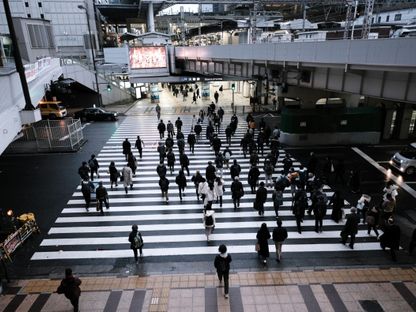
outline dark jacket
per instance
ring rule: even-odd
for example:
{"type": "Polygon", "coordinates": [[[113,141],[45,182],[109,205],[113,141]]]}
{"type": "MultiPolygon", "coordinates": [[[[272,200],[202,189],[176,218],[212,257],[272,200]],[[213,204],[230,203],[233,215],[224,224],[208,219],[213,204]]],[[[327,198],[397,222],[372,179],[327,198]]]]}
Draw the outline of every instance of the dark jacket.
{"type": "Polygon", "coordinates": [[[232,259],[230,255],[228,253],[226,257],[222,257],[221,255],[217,255],[215,258],[214,262],[214,266],[218,272],[224,273],[225,272],[229,272],[230,268],[230,264],[232,261],[232,259]]]}
{"type": "Polygon", "coordinates": [[[81,291],[80,287],[81,283],[82,283],[80,279],[71,275],[63,279],[62,280],[60,285],[57,290],[58,295],[59,294],[64,294],[66,298],[70,299],[68,300],[73,300],[80,297],[81,291]]]}
{"type": "Polygon", "coordinates": [[[166,127],[164,123],[162,122],[161,121],[158,125],[158,128],[159,132],[164,132],[166,131],[166,127]]]}
{"type": "Polygon", "coordinates": [[[230,168],[231,179],[234,180],[234,178],[240,174],[241,170],[241,169],[240,165],[236,164],[233,164],[230,168]]]}
{"type": "Polygon", "coordinates": [[[159,184],[161,191],[165,192],[168,191],[169,187],[169,180],[165,178],[161,178],[159,181],[159,184]]]}
{"type": "Polygon", "coordinates": [[[248,181],[249,185],[254,186],[258,180],[260,175],[260,172],[258,168],[257,167],[253,167],[249,170],[248,177],[248,181]]]}
{"type": "Polygon", "coordinates": [[[360,219],[358,215],[356,213],[352,213],[347,216],[345,226],[344,224],[343,232],[344,234],[349,235],[354,234],[354,235],[358,233],[358,227],[360,219]]]}
{"type": "Polygon", "coordinates": [[[187,186],[187,182],[186,178],[184,174],[177,176],[175,181],[178,186],[181,187],[185,187],[187,186]]]}
{"type": "Polygon", "coordinates": [[[135,249],[134,243],[134,239],[136,236],[137,235],[139,236],[141,241],[143,242],[142,236],[140,232],[132,230],[134,231],[130,232],[129,237],[130,247],[131,249],[135,249]]]}
{"type": "Polygon", "coordinates": [[[158,173],[159,177],[166,176],[166,166],[163,164],[159,164],[156,169],[157,173],[158,173]]]}
{"type": "Polygon", "coordinates": [[[260,246],[259,254],[264,257],[269,257],[269,251],[268,238],[269,240],[271,236],[268,230],[263,231],[262,229],[258,230],[256,237],[258,242],[258,243],[260,246]]]}
{"type": "Polygon", "coordinates": [[[267,199],[267,189],[264,187],[261,186],[257,189],[256,194],[256,202],[259,203],[265,203],[267,199]]]}
{"type": "Polygon", "coordinates": [[[122,147],[123,151],[123,154],[127,155],[128,154],[131,152],[131,143],[128,141],[123,141],[122,147]]]}
{"type": "Polygon", "coordinates": [[[209,181],[213,181],[215,179],[216,175],[216,168],[211,164],[206,167],[206,179],[209,181]]]}
{"type": "Polygon", "coordinates": [[[188,137],[187,142],[188,140],[188,144],[192,146],[193,145],[196,143],[196,139],[195,134],[189,134],[188,137]]]}
{"type": "Polygon", "coordinates": [[[395,224],[391,225],[387,225],[384,230],[384,233],[381,235],[380,240],[381,245],[384,246],[391,248],[395,250],[399,250],[400,240],[401,231],[399,226],[395,224]]]}
{"type": "Polygon", "coordinates": [[[183,153],[180,156],[180,165],[184,167],[190,166],[189,165],[189,159],[187,155],[183,153]]]}
{"type": "Polygon", "coordinates": [[[274,229],[273,232],[272,238],[274,242],[283,242],[288,236],[287,229],[281,226],[274,229]]]}
{"type": "Polygon", "coordinates": [[[106,188],[103,186],[99,186],[96,190],[96,198],[99,199],[104,199],[108,197],[108,194],[106,188]]]}
{"type": "Polygon", "coordinates": [[[242,183],[239,181],[233,181],[231,185],[232,198],[234,199],[236,198],[240,198],[244,196],[244,191],[242,183]]]}

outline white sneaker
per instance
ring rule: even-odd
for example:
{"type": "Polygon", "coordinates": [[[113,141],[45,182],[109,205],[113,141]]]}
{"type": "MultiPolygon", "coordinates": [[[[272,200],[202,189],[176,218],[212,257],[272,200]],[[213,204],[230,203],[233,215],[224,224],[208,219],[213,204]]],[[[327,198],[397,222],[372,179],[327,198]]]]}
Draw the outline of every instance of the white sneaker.
{"type": "Polygon", "coordinates": [[[227,299],[230,297],[228,296],[230,295],[226,294],[223,296],[227,299]]]}

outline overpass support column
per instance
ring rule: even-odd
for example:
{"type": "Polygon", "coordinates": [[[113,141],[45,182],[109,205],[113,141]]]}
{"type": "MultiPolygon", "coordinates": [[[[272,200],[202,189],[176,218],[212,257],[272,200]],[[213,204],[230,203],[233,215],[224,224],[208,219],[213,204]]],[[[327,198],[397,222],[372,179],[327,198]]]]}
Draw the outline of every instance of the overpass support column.
{"type": "Polygon", "coordinates": [[[243,96],[247,98],[251,96],[250,88],[250,84],[246,81],[243,81],[242,94],[243,96]]]}
{"type": "Polygon", "coordinates": [[[148,32],[153,32],[155,31],[154,18],[153,2],[151,0],[148,4],[147,21],[147,26],[148,32]]]}
{"type": "Polygon", "coordinates": [[[411,106],[411,104],[403,103],[402,103],[403,107],[401,118],[398,122],[399,132],[399,139],[407,139],[409,134],[409,129],[411,121],[413,110],[411,106]]]}

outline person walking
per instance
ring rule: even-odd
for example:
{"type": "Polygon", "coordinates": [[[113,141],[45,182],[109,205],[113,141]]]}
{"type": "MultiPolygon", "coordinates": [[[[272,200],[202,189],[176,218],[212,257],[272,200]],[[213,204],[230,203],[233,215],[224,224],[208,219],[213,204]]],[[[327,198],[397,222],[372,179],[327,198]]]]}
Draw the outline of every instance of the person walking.
{"type": "Polygon", "coordinates": [[[169,168],[170,172],[171,175],[174,172],[175,158],[176,160],[175,155],[172,149],[169,149],[168,153],[167,154],[167,164],[169,168]]]}
{"type": "Polygon", "coordinates": [[[108,170],[110,178],[110,182],[111,190],[113,190],[113,185],[115,184],[116,188],[118,185],[118,179],[120,175],[115,165],[114,161],[111,161],[110,165],[108,170]]]}
{"type": "Polygon", "coordinates": [[[238,210],[237,209],[240,205],[240,200],[244,195],[244,189],[242,184],[239,180],[239,177],[235,175],[234,180],[231,185],[231,190],[234,207],[234,211],[238,210]]]}
{"type": "Polygon", "coordinates": [[[145,148],[145,145],[143,141],[144,140],[141,140],[140,136],[137,136],[137,139],[135,143],[135,147],[136,147],[139,153],[140,159],[142,159],[142,152],[144,146],[145,148]]]}
{"type": "Polygon", "coordinates": [[[90,176],[90,169],[87,164],[87,162],[83,161],[81,166],[78,170],[78,173],[81,178],[81,180],[89,180],[90,176]]]}
{"type": "Polygon", "coordinates": [[[94,184],[90,181],[87,179],[85,179],[81,181],[81,191],[83,195],[85,202],[85,206],[87,213],[89,210],[89,208],[91,200],[91,193],[93,192],[94,188],[94,184]]]}
{"type": "Polygon", "coordinates": [[[170,202],[169,201],[168,195],[169,185],[169,180],[165,177],[167,176],[161,176],[159,182],[160,189],[162,194],[162,197],[165,198],[166,203],[170,202]]]}
{"type": "Polygon", "coordinates": [[[325,193],[324,193],[320,190],[318,190],[312,199],[313,207],[313,211],[315,219],[315,231],[316,233],[320,233],[322,232],[323,224],[323,220],[326,214],[327,210],[327,198],[325,193]]]}
{"type": "Polygon", "coordinates": [[[270,232],[266,224],[267,223],[262,223],[262,224],[256,235],[257,240],[257,244],[256,248],[258,252],[258,254],[263,260],[263,264],[267,264],[267,259],[269,256],[269,248],[268,241],[271,237],[270,232]]]}
{"type": "Polygon", "coordinates": [[[64,294],[67,299],[69,299],[74,309],[74,312],[78,312],[79,310],[79,300],[81,293],[80,284],[81,286],[82,281],[78,278],[73,275],[72,270],[73,269],[68,268],[66,269],[65,270],[65,278],[61,280],[61,282],[58,288],[57,289],[57,293],[60,294],[64,294]]]}
{"type": "Polygon", "coordinates": [[[133,188],[133,174],[131,168],[130,168],[127,163],[123,168],[121,174],[121,181],[123,182],[124,190],[125,188],[125,193],[128,194],[128,187],[130,186],[131,191],[133,188]]]}
{"type": "Polygon", "coordinates": [[[175,133],[174,131],[174,127],[170,120],[169,119],[167,124],[166,125],[167,131],[168,136],[173,137],[174,137],[175,133]]]}
{"type": "Polygon", "coordinates": [[[190,164],[188,156],[182,151],[180,154],[180,160],[181,170],[184,171],[186,170],[187,172],[188,177],[189,175],[189,164],[190,164]]]}
{"type": "Polygon", "coordinates": [[[185,195],[185,189],[187,185],[187,181],[183,171],[181,170],[179,170],[179,173],[175,180],[176,184],[178,185],[179,193],[180,200],[182,201],[182,196],[185,195]]]}
{"type": "Polygon", "coordinates": [[[283,190],[280,188],[275,188],[272,195],[273,205],[276,217],[278,217],[279,213],[280,206],[284,205],[283,204],[283,190]]]}
{"type": "Polygon", "coordinates": [[[214,266],[217,272],[217,275],[220,283],[220,285],[224,279],[224,296],[226,299],[229,298],[229,278],[230,264],[232,261],[232,257],[227,252],[227,247],[223,244],[221,244],[218,249],[219,253],[215,258],[214,262],[214,266]]]}
{"type": "Polygon", "coordinates": [[[370,235],[372,229],[373,229],[377,237],[379,237],[379,233],[377,229],[378,224],[379,222],[380,214],[376,206],[373,206],[372,209],[369,209],[366,216],[367,230],[368,235],[370,235]]]}
{"type": "Polygon", "coordinates": [[[303,189],[298,189],[293,200],[292,209],[292,211],[295,217],[298,233],[301,234],[302,232],[301,224],[305,215],[305,212],[308,208],[308,200],[306,191],[303,189]]]}
{"type": "Polygon", "coordinates": [[[216,199],[216,203],[220,202],[220,207],[222,207],[224,190],[225,190],[224,183],[222,177],[216,177],[214,184],[214,195],[216,199]]]}
{"type": "Polygon", "coordinates": [[[157,151],[159,154],[159,160],[162,164],[163,163],[166,156],[166,149],[164,144],[162,143],[164,142],[159,142],[157,149],[157,151]]]}
{"type": "Polygon", "coordinates": [[[380,237],[380,245],[383,250],[384,251],[386,247],[390,248],[390,251],[391,257],[393,261],[397,261],[397,257],[395,251],[399,250],[400,246],[400,241],[401,231],[399,226],[395,224],[394,225],[394,220],[391,216],[387,221],[387,223],[385,227],[384,228],[384,232],[380,237]]]}
{"type": "Polygon", "coordinates": [[[205,181],[205,180],[202,176],[198,170],[197,170],[195,174],[192,176],[191,180],[194,184],[196,192],[197,199],[199,202],[199,191],[198,193],[199,185],[200,183],[205,181]]]}
{"type": "Polygon", "coordinates": [[[157,119],[160,120],[161,110],[161,108],[159,104],[157,104],[155,109],[157,114],[157,119]]]}
{"type": "Polygon", "coordinates": [[[274,168],[270,160],[268,159],[266,159],[265,162],[263,169],[265,176],[265,180],[267,187],[272,187],[273,183],[273,181],[272,177],[274,168]]]}
{"type": "Polygon", "coordinates": [[[230,172],[231,178],[234,182],[235,178],[235,177],[239,177],[239,176],[241,172],[241,166],[237,163],[237,159],[235,159],[233,160],[233,164],[230,168],[230,172]]]}
{"type": "Polygon", "coordinates": [[[231,144],[232,130],[230,125],[228,125],[225,130],[226,138],[226,143],[230,145],[231,144]]]}
{"type": "Polygon", "coordinates": [[[349,246],[352,250],[353,249],[355,241],[355,237],[358,232],[358,227],[360,219],[356,212],[357,212],[356,208],[352,207],[350,210],[351,213],[347,216],[346,221],[346,222],[342,231],[341,232],[341,241],[343,245],[345,245],[349,235],[350,237],[350,242],[349,246]]]}
{"type": "Polygon", "coordinates": [[[394,199],[393,198],[392,194],[388,193],[387,193],[385,197],[386,197],[381,206],[382,206],[382,216],[384,220],[388,220],[391,216],[392,218],[393,212],[394,212],[396,207],[396,203],[394,199]]]}
{"type": "Polygon", "coordinates": [[[204,201],[204,208],[207,209],[212,209],[212,205],[215,198],[214,189],[214,182],[210,182],[209,181],[207,189],[205,186],[202,190],[201,188],[201,193],[205,194],[204,201]]]}
{"type": "Polygon", "coordinates": [[[131,151],[128,155],[127,160],[128,165],[131,169],[134,177],[136,175],[137,163],[137,161],[135,157],[131,151]]]}
{"type": "Polygon", "coordinates": [[[196,137],[194,132],[193,131],[192,129],[189,135],[188,134],[187,142],[189,145],[189,150],[193,155],[194,153],[194,149],[196,141],[196,137]]]}
{"type": "Polygon", "coordinates": [[[166,126],[163,121],[164,120],[160,120],[159,124],[158,122],[158,128],[157,126],[160,135],[160,139],[163,139],[164,138],[164,134],[166,130],[166,126]]]}
{"type": "Polygon", "coordinates": [[[176,127],[178,132],[182,132],[181,131],[183,124],[182,120],[181,120],[179,116],[175,122],[175,127],[176,127]]]}
{"type": "Polygon", "coordinates": [[[227,169],[229,169],[229,162],[231,158],[232,154],[231,150],[230,149],[228,145],[224,150],[223,152],[224,160],[224,164],[225,164],[227,169]]]}
{"type": "Polygon", "coordinates": [[[333,206],[332,207],[331,219],[338,224],[341,219],[342,219],[344,203],[344,199],[341,195],[340,191],[338,190],[336,190],[330,200],[329,205],[333,206]]]}
{"type": "Polygon", "coordinates": [[[283,160],[282,159],[283,167],[283,174],[288,174],[290,169],[293,165],[293,162],[289,154],[286,154],[283,160]]]}
{"type": "Polygon", "coordinates": [[[136,264],[138,263],[138,249],[140,252],[140,258],[144,257],[143,256],[142,247],[143,249],[144,242],[141,234],[138,230],[138,227],[135,223],[132,227],[132,231],[130,232],[128,240],[130,243],[130,247],[133,251],[134,256],[136,264]]]}
{"type": "Polygon", "coordinates": [[[277,226],[278,227],[273,230],[272,238],[275,244],[276,252],[276,261],[279,262],[281,261],[282,247],[283,243],[287,238],[288,236],[287,229],[282,226],[282,220],[278,218],[277,219],[277,226]]]}
{"type": "Polygon", "coordinates": [[[197,104],[197,97],[195,92],[193,92],[193,95],[191,104],[197,104]]]}
{"type": "Polygon", "coordinates": [[[103,207],[103,203],[106,207],[106,209],[109,209],[108,193],[102,182],[100,180],[99,185],[96,190],[96,194],[98,210],[100,211],[103,216],[104,214],[103,207]]]}
{"type": "Polygon", "coordinates": [[[361,186],[360,174],[358,170],[354,169],[355,170],[351,170],[350,175],[349,185],[350,185],[351,192],[355,194],[360,192],[360,184],[361,186]]]}
{"type": "Polygon", "coordinates": [[[166,167],[163,162],[160,162],[157,167],[156,170],[157,173],[160,178],[166,176],[167,169],[166,168],[166,167]]]}
{"type": "Polygon", "coordinates": [[[258,210],[258,214],[262,216],[263,214],[264,216],[264,203],[266,202],[267,198],[267,190],[265,187],[265,186],[264,182],[260,182],[260,185],[257,191],[256,190],[256,195],[255,202],[256,210],[258,210]]]}
{"type": "Polygon", "coordinates": [[[256,185],[257,185],[260,174],[260,172],[257,166],[255,165],[253,165],[250,169],[248,173],[248,184],[249,184],[251,189],[251,193],[254,194],[256,193],[256,185]]]}
{"type": "Polygon", "coordinates": [[[208,165],[206,168],[206,174],[205,176],[208,182],[214,182],[214,181],[216,177],[216,169],[214,165],[213,165],[211,161],[210,162],[209,160],[208,165]]]}
{"type": "Polygon", "coordinates": [[[218,153],[215,160],[216,167],[217,171],[221,177],[222,179],[223,175],[224,158],[222,152],[218,152],[218,153]]]}
{"type": "Polygon", "coordinates": [[[219,94],[216,90],[214,94],[215,104],[219,103],[218,102],[219,96],[219,94]]]}
{"type": "Polygon", "coordinates": [[[214,217],[215,211],[211,209],[204,209],[203,216],[203,225],[205,229],[205,234],[207,238],[207,242],[210,242],[210,236],[212,233],[215,227],[215,215],[214,217]]]}
{"type": "Polygon", "coordinates": [[[98,179],[100,177],[98,172],[99,166],[99,164],[94,154],[92,154],[90,160],[89,158],[88,164],[90,168],[91,181],[95,180],[94,179],[94,172],[97,176],[98,179]]]}
{"type": "Polygon", "coordinates": [[[200,135],[202,131],[202,127],[199,121],[198,122],[194,127],[194,130],[196,135],[197,143],[200,139],[200,135]]]}
{"type": "Polygon", "coordinates": [[[131,151],[131,144],[128,140],[128,138],[126,138],[124,142],[123,140],[122,146],[122,150],[126,160],[127,160],[127,158],[131,151]]]}

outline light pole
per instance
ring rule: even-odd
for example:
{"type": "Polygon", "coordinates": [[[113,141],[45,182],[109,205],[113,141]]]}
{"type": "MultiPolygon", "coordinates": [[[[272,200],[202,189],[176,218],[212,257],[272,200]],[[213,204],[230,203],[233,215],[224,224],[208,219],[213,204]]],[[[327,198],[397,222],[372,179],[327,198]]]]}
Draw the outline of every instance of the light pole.
{"type": "Polygon", "coordinates": [[[91,30],[90,23],[89,15],[87,7],[83,6],[84,5],[78,5],[78,8],[85,11],[87,19],[87,25],[88,29],[89,41],[91,51],[93,67],[94,74],[98,100],[98,106],[101,107],[102,105],[101,96],[99,88],[98,76],[96,66],[94,46],[93,43],[91,30]]]}

